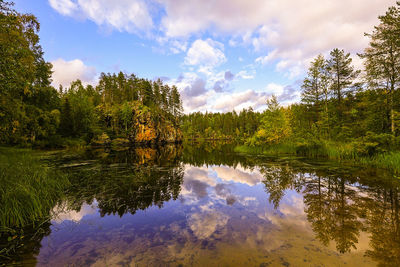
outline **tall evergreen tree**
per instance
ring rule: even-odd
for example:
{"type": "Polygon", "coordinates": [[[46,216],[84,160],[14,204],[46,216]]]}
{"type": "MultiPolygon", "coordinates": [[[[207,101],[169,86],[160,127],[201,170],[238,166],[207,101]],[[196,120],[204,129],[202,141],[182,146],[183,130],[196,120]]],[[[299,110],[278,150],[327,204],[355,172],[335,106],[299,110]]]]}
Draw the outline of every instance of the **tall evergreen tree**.
{"type": "Polygon", "coordinates": [[[71,105],[70,105],[68,97],[66,97],[64,101],[64,102],[61,113],[60,126],[60,131],[62,135],[67,136],[71,136],[73,133],[73,119],[71,105]]]}
{"type": "Polygon", "coordinates": [[[396,130],[395,125],[395,120],[394,95],[400,83],[400,8],[400,4],[398,1],[396,7],[390,7],[384,16],[379,17],[380,23],[371,34],[366,34],[370,39],[369,47],[365,49],[364,53],[359,56],[365,59],[366,80],[371,88],[382,90],[387,97],[387,105],[390,118],[390,130],[394,135],[396,130]]]}
{"type": "Polygon", "coordinates": [[[182,103],[180,97],[180,95],[176,86],[172,86],[170,98],[170,104],[172,108],[172,114],[176,117],[182,116],[181,115],[183,110],[182,103]]]}
{"type": "Polygon", "coordinates": [[[328,61],[327,61],[329,73],[331,78],[331,90],[337,103],[337,111],[339,126],[341,127],[343,123],[343,111],[344,113],[343,99],[346,95],[353,92],[354,86],[354,80],[358,75],[360,71],[355,71],[352,65],[352,58],[350,57],[350,53],[346,53],[342,50],[335,48],[330,53],[330,57],[328,61]]]}
{"type": "Polygon", "coordinates": [[[308,76],[304,79],[302,87],[302,102],[306,104],[310,110],[312,117],[313,123],[317,122],[320,118],[320,114],[323,108],[327,109],[327,101],[328,93],[327,95],[328,88],[328,84],[327,67],[326,62],[323,56],[319,55],[315,60],[311,62],[311,65],[308,71],[308,76]]]}

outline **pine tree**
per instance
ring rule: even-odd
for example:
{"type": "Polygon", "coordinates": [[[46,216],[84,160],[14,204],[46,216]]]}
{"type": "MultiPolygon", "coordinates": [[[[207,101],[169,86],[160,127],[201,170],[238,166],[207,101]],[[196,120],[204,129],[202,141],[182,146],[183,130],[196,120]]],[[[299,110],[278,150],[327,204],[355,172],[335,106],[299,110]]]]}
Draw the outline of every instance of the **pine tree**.
{"type": "Polygon", "coordinates": [[[390,113],[390,129],[393,135],[395,132],[395,121],[394,98],[395,91],[398,87],[400,83],[400,40],[399,36],[400,32],[400,3],[397,1],[397,7],[390,7],[384,16],[379,16],[380,24],[374,28],[373,34],[366,34],[370,39],[369,47],[365,49],[364,53],[359,56],[365,59],[366,80],[371,88],[383,90],[387,98],[388,113],[390,113]]]}
{"type": "Polygon", "coordinates": [[[73,119],[71,105],[70,105],[68,97],[66,97],[63,105],[61,114],[60,125],[61,134],[65,136],[71,136],[73,133],[74,132],[73,127],[73,119]]]}
{"type": "Polygon", "coordinates": [[[355,71],[353,66],[351,64],[353,59],[350,57],[350,53],[345,54],[344,50],[340,50],[336,48],[330,52],[330,58],[327,63],[330,76],[331,80],[331,85],[330,89],[333,93],[335,100],[336,98],[337,106],[336,104],[338,119],[339,127],[341,127],[343,123],[343,111],[344,113],[343,99],[347,94],[351,94],[354,88],[353,83],[355,79],[358,75],[360,71],[355,71]]]}
{"type": "Polygon", "coordinates": [[[179,92],[176,86],[172,86],[170,98],[170,104],[172,108],[172,114],[176,117],[180,117],[182,113],[183,110],[182,103],[181,101],[179,92]]]}
{"type": "Polygon", "coordinates": [[[308,71],[308,76],[304,79],[302,87],[302,102],[306,104],[310,110],[312,114],[314,123],[320,119],[320,112],[321,114],[323,103],[325,108],[327,108],[327,99],[328,95],[327,90],[328,83],[327,68],[326,62],[323,56],[319,55],[315,60],[311,62],[311,65],[308,71]]]}

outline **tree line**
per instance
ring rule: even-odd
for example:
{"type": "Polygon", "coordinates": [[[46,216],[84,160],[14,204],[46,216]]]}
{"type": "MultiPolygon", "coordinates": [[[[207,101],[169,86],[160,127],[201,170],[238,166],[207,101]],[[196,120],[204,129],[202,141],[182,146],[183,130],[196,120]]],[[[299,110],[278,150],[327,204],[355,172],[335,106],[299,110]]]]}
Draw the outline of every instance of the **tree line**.
{"type": "Polygon", "coordinates": [[[209,139],[224,139],[247,138],[253,135],[256,131],[258,127],[261,115],[260,113],[254,112],[252,108],[244,109],[238,113],[234,111],[223,113],[207,113],[195,112],[190,114],[186,114],[182,117],[181,124],[182,130],[188,139],[196,139],[202,137],[209,139]]]}
{"type": "Polygon", "coordinates": [[[179,127],[179,118],[182,113],[182,104],[179,92],[175,86],[171,86],[164,84],[160,79],[153,81],[136,77],[134,74],[127,75],[120,71],[118,74],[102,73],[97,86],[88,85],[84,86],[80,80],[73,81],[70,87],[65,90],[60,87],[59,94],[61,103],[60,126],[60,135],[76,137],[82,136],[89,140],[105,131],[110,135],[121,136],[127,136],[135,126],[133,119],[133,113],[136,108],[149,112],[152,121],[162,122],[167,120],[174,124],[175,127],[179,127]]]}
{"type": "Polygon", "coordinates": [[[133,74],[128,74],[121,72],[117,74],[102,73],[96,85],[85,85],[79,80],[73,81],[69,87],[56,89],[51,85],[52,65],[43,58],[44,53],[39,43],[39,36],[40,24],[35,16],[30,14],[21,14],[13,9],[13,3],[0,0],[0,143],[7,144],[35,144],[44,145],[59,144],[70,138],[82,139],[88,142],[105,131],[109,135],[125,137],[135,131],[135,114],[142,113],[149,118],[154,125],[169,123],[175,128],[179,128],[179,118],[183,111],[181,99],[177,87],[164,84],[160,79],[154,81],[140,78],[133,74]]]}
{"type": "Polygon", "coordinates": [[[373,153],[378,146],[392,149],[400,144],[399,136],[400,128],[400,95],[399,91],[400,77],[400,1],[394,6],[390,7],[385,15],[379,16],[379,25],[374,27],[373,32],[365,35],[369,37],[369,46],[359,55],[363,60],[365,68],[361,71],[354,68],[350,54],[343,50],[336,48],[332,50],[327,58],[321,54],[312,60],[301,88],[301,102],[284,107],[279,104],[275,96],[270,97],[267,101],[267,108],[264,112],[243,111],[238,114],[251,114],[251,120],[246,116],[240,116],[234,112],[223,114],[201,114],[197,113],[184,116],[183,121],[183,128],[186,137],[196,136],[209,138],[208,133],[212,132],[216,136],[238,139],[250,146],[271,145],[290,142],[295,143],[319,143],[324,141],[360,144],[367,154],[373,153]],[[243,125],[253,124],[247,128],[243,125]]]}

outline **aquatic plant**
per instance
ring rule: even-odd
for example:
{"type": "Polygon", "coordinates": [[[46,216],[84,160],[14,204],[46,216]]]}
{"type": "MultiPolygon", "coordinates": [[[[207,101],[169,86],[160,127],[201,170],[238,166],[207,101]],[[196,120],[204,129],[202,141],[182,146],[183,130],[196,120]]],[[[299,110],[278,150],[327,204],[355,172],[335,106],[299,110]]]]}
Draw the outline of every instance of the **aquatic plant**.
{"type": "Polygon", "coordinates": [[[30,150],[24,149],[0,148],[0,227],[5,228],[18,228],[23,227],[49,217],[50,211],[63,194],[63,191],[69,183],[68,179],[66,175],[47,166],[40,162],[39,157],[30,150]]]}

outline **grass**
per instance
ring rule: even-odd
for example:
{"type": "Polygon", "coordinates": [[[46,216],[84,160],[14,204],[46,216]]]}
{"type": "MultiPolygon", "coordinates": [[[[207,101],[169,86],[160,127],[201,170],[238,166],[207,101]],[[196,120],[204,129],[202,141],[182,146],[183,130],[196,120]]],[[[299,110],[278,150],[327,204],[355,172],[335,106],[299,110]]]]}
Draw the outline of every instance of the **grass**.
{"type": "Polygon", "coordinates": [[[243,145],[235,147],[234,151],[236,152],[256,154],[271,155],[293,154],[298,155],[312,157],[324,157],[332,159],[354,159],[359,158],[354,147],[352,144],[346,144],[330,142],[310,143],[296,143],[288,142],[288,143],[260,146],[255,147],[243,145]]]}
{"type": "Polygon", "coordinates": [[[43,164],[37,154],[29,149],[21,149],[0,147],[0,262],[4,261],[6,265],[13,262],[13,258],[18,257],[18,253],[23,253],[25,247],[39,236],[43,235],[43,231],[42,227],[47,224],[51,217],[51,212],[53,208],[60,199],[69,183],[67,176],[43,164]]]}
{"type": "Polygon", "coordinates": [[[242,153],[257,154],[269,155],[273,156],[285,154],[297,154],[296,152],[296,148],[297,147],[292,144],[289,143],[285,144],[280,144],[268,146],[248,146],[244,145],[236,146],[234,150],[236,152],[242,153]]]}
{"type": "Polygon", "coordinates": [[[310,157],[319,157],[337,160],[351,160],[359,162],[363,164],[392,170],[397,173],[400,173],[400,152],[379,153],[373,156],[369,156],[361,149],[353,143],[343,143],[322,141],[319,143],[286,143],[267,146],[249,146],[243,145],[235,147],[234,151],[240,153],[259,154],[272,156],[283,155],[296,155],[310,157]]]}
{"type": "Polygon", "coordinates": [[[33,223],[38,222],[49,217],[51,210],[62,194],[64,189],[69,183],[67,177],[63,174],[46,166],[40,161],[38,156],[28,149],[0,148],[0,227],[4,229],[11,228],[21,228],[33,223]]]}
{"type": "Polygon", "coordinates": [[[392,170],[397,173],[400,173],[400,152],[391,152],[389,153],[381,154],[374,156],[370,158],[361,158],[360,161],[361,162],[365,164],[371,165],[392,170]]]}

